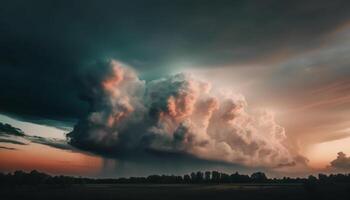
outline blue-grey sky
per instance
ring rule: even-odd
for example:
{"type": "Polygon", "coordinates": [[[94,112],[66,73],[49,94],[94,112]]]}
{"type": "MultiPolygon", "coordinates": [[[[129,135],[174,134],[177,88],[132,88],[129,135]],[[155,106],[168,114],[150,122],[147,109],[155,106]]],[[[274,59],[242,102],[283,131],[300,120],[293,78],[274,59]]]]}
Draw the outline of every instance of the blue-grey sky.
{"type": "MultiPolygon", "coordinates": [[[[157,78],[187,63],[198,68],[214,68],[220,66],[230,66],[247,63],[271,63],[287,59],[293,55],[299,55],[321,46],[324,37],[349,20],[349,2],[340,0],[332,1],[245,1],[144,1],[140,0],[126,1],[36,1],[32,2],[12,0],[1,2],[1,51],[0,69],[2,77],[0,85],[2,93],[0,101],[2,111],[41,117],[62,118],[77,118],[85,113],[88,106],[80,101],[79,76],[88,62],[107,57],[112,57],[131,65],[139,71],[142,77],[149,79],[157,78]]],[[[283,76],[292,69],[287,68],[283,76]]]]}

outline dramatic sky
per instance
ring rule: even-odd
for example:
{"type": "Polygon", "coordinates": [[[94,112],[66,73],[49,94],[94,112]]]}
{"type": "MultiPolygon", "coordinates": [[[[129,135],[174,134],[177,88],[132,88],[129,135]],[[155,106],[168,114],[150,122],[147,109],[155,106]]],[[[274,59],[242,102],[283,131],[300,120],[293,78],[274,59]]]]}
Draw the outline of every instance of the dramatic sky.
{"type": "Polygon", "coordinates": [[[0,171],[26,170],[37,169],[51,173],[92,176],[124,176],[166,173],[182,174],[195,170],[213,170],[251,172],[261,169],[273,176],[289,175],[293,176],[321,172],[342,172],[350,170],[350,49],[350,2],[346,0],[307,0],[222,1],[190,0],[156,1],[152,0],[104,1],[34,1],[4,0],[0,5],[0,171]]]}

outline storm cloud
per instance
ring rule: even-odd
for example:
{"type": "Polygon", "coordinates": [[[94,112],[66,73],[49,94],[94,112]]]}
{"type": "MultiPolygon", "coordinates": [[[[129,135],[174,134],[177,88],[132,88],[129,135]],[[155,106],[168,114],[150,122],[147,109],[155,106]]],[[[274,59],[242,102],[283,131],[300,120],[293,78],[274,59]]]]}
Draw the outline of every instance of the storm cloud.
{"type": "Polygon", "coordinates": [[[230,91],[222,91],[218,88],[212,88],[210,82],[201,80],[190,74],[178,74],[147,82],[140,80],[136,73],[133,69],[113,60],[109,60],[105,62],[107,70],[102,76],[97,76],[97,80],[91,81],[89,102],[91,112],[77,124],[72,132],[68,136],[72,145],[88,150],[117,158],[135,151],[149,151],[188,154],[202,159],[220,161],[254,167],[272,167],[288,165],[295,162],[296,155],[291,152],[286,144],[287,139],[283,128],[275,122],[273,114],[265,110],[253,111],[248,112],[246,99],[241,95],[235,94],[230,91]]]}

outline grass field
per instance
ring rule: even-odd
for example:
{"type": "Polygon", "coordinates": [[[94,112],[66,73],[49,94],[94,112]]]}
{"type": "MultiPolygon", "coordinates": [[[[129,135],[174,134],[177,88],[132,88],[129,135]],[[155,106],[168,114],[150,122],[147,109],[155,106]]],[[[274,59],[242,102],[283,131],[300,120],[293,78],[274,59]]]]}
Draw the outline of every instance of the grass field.
{"type": "Polygon", "coordinates": [[[232,184],[210,185],[204,185],[150,184],[88,184],[84,185],[54,186],[43,185],[37,186],[27,186],[5,187],[1,188],[1,199],[5,200],[10,199],[19,199],[23,200],[30,199],[37,199],[54,200],[58,199],[65,200],[75,200],[79,199],[83,200],[96,199],[102,200],[133,199],[160,199],[164,200],[179,199],[248,199],[252,200],[255,199],[331,199],[349,199],[350,195],[350,186],[341,184],[337,185],[321,185],[311,188],[307,188],[301,184],[285,184],[281,185],[265,184],[232,184]]]}

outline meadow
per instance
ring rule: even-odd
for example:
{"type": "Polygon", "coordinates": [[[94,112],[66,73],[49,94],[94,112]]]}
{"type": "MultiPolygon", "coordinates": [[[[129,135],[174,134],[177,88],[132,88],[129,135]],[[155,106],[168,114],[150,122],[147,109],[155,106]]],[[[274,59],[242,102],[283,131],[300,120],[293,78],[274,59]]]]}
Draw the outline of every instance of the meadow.
{"type": "Polygon", "coordinates": [[[309,188],[302,184],[73,184],[71,185],[26,185],[10,187],[11,188],[1,187],[0,192],[3,200],[8,200],[17,199],[22,200],[26,199],[65,200],[88,200],[92,199],[105,200],[128,199],[132,200],[143,199],[157,200],[188,199],[209,199],[213,200],[220,199],[270,199],[349,199],[350,193],[350,184],[319,185],[309,188]]]}

